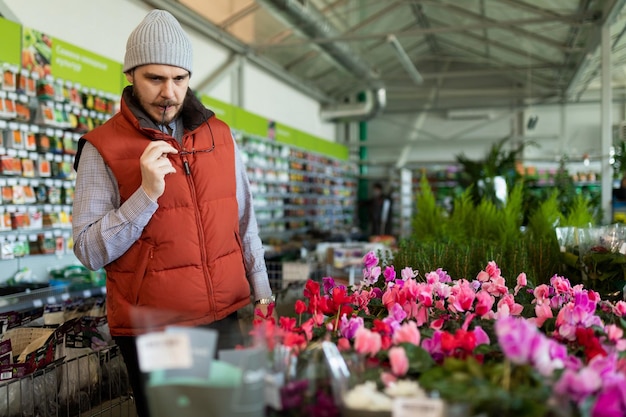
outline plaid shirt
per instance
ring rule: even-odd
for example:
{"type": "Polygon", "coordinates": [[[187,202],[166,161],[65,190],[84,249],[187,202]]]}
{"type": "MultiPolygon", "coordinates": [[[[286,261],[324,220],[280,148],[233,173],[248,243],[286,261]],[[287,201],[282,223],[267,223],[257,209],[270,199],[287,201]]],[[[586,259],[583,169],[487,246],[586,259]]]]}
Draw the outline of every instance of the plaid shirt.
{"type": "MultiPolygon", "coordinates": [[[[78,167],[73,208],[73,222],[74,253],[84,265],[93,270],[100,269],[124,254],[139,237],[158,207],[158,203],[150,199],[141,187],[121,206],[117,181],[94,146],[87,142],[82,151],[78,167]]],[[[266,298],[272,295],[264,258],[264,248],[258,233],[258,227],[253,207],[249,181],[238,148],[235,142],[236,174],[236,194],[239,210],[239,225],[247,277],[253,288],[255,299],[266,298]]]]}

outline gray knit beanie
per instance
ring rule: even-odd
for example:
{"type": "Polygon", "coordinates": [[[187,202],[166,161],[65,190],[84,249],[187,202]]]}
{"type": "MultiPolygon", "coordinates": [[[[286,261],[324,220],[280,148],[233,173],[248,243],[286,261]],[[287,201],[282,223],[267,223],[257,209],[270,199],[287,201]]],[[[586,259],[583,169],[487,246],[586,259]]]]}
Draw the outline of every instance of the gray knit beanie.
{"type": "Polygon", "coordinates": [[[182,68],[192,73],[192,48],[190,40],[175,17],[165,10],[152,10],[132,32],[127,41],[123,70],[124,73],[138,66],[149,64],[165,64],[182,68]]]}

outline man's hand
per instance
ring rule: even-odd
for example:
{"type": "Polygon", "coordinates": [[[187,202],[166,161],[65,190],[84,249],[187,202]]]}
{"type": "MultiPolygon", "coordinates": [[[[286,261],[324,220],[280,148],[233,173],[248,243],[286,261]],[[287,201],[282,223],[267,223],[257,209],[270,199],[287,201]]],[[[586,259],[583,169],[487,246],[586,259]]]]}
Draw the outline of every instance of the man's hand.
{"type": "Polygon", "coordinates": [[[278,316],[275,310],[275,303],[270,304],[255,304],[254,309],[255,312],[254,317],[255,320],[268,320],[272,321],[278,325],[278,316]]]}
{"type": "Polygon", "coordinates": [[[165,175],[177,172],[168,157],[168,154],[178,154],[177,150],[166,142],[160,140],[151,142],[145,149],[140,158],[140,164],[142,179],[141,185],[148,197],[155,201],[164,193],[165,187],[165,175]]]}

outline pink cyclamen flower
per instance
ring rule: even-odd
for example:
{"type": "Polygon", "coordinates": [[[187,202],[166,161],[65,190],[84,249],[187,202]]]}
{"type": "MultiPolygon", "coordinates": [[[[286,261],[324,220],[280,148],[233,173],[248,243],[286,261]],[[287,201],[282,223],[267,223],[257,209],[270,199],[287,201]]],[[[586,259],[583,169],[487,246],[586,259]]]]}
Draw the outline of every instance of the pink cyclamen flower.
{"type": "Polygon", "coordinates": [[[508,310],[510,315],[516,316],[520,315],[523,309],[522,305],[515,302],[514,296],[511,294],[507,294],[502,297],[497,307],[499,311],[504,305],[508,306],[508,310]]]}
{"type": "Polygon", "coordinates": [[[488,345],[490,344],[490,340],[488,334],[483,330],[481,326],[475,326],[473,330],[477,346],[483,344],[488,345]]]}
{"type": "Polygon", "coordinates": [[[489,261],[487,266],[486,266],[485,270],[489,275],[490,277],[495,278],[499,277],[501,276],[501,272],[497,265],[494,261],[489,261]]]}
{"type": "Polygon", "coordinates": [[[521,289],[527,285],[527,278],[526,274],[522,272],[518,276],[516,281],[517,283],[514,290],[514,295],[517,295],[520,289],[521,289]]]}
{"type": "Polygon", "coordinates": [[[615,305],[613,309],[613,313],[618,316],[621,317],[625,317],[626,315],[626,302],[624,301],[618,301],[615,305]]]}
{"type": "Polygon", "coordinates": [[[399,377],[404,376],[407,372],[409,368],[409,362],[404,348],[396,346],[389,349],[389,357],[391,369],[393,374],[399,377]]]}
{"type": "Polygon", "coordinates": [[[535,323],[537,327],[541,327],[547,319],[553,318],[553,312],[549,304],[545,303],[538,303],[535,307],[535,312],[536,316],[535,323]]]}
{"type": "Polygon", "coordinates": [[[351,349],[350,341],[347,339],[342,337],[338,339],[337,344],[338,350],[343,352],[348,351],[351,349]]]}
{"type": "Polygon", "coordinates": [[[531,323],[523,319],[508,316],[497,320],[495,324],[495,332],[503,352],[514,364],[526,364],[530,363],[534,341],[538,334],[537,328],[531,323]]]}
{"type": "Polygon", "coordinates": [[[403,281],[407,281],[409,279],[415,278],[417,275],[416,271],[409,267],[406,267],[401,270],[401,276],[403,281]]]}
{"type": "Polygon", "coordinates": [[[610,324],[605,326],[605,330],[608,340],[615,344],[615,349],[620,352],[626,350],[626,339],[623,338],[624,333],[622,328],[619,327],[614,324],[610,324]]]}
{"type": "Polygon", "coordinates": [[[382,346],[382,341],[380,333],[373,332],[365,327],[361,327],[356,331],[355,336],[354,347],[357,353],[366,354],[372,356],[376,355],[380,350],[382,346]]]}
{"type": "Polygon", "coordinates": [[[488,314],[491,310],[496,299],[490,294],[486,291],[482,290],[476,294],[476,301],[475,311],[478,316],[482,317],[488,314]]]}
{"type": "Polygon", "coordinates": [[[419,346],[421,337],[420,333],[418,329],[415,321],[408,321],[400,326],[399,328],[394,331],[392,339],[394,344],[406,343],[410,343],[419,346]]]}
{"type": "Polygon", "coordinates": [[[457,281],[456,285],[452,288],[452,292],[448,300],[450,305],[450,309],[454,312],[462,312],[469,311],[472,307],[472,305],[476,296],[475,292],[467,280],[462,279],[457,281]]]}
{"type": "Polygon", "coordinates": [[[556,394],[571,398],[574,402],[581,402],[598,391],[602,386],[602,379],[598,373],[588,367],[585,367],[578,371],[566,369],[554,386],[554,390],[556,394]]]}

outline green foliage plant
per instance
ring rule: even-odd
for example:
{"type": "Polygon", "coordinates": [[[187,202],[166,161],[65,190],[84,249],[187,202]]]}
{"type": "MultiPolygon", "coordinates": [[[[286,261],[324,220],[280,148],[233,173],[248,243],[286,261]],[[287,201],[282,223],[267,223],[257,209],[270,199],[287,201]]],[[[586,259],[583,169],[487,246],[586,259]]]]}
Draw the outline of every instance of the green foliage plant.
{"type": "Polygon", "coordinates": [[[501,267],[505,276],[515,276],[522,270],[534,284],[546,283],[553,275],[566,273],[554,227],[559,226],[582,226],[594,223],[594,215],[588,201],[582,196],[577,197],[567,212],[562,211],[558,190],[555,190],[529,213],[525,213],[524,196],[524,184],[520,181],[516,182],[508,194],[506,204],[501,206],[486,198],[475,203],[471,186],[455,198],[452,211],[448,213],[439,206],[427,180],[423,176],[420,185],[420,192],[416,197],[417,212],[412,221],[413,230],[410,238],[400,241],[398,249],[394,255],[394,265],[398,268],[410,266],[420,271],[431,271],[442,267],[452,276],[473,279],[487,262],[494,261],[501,267]]]}

